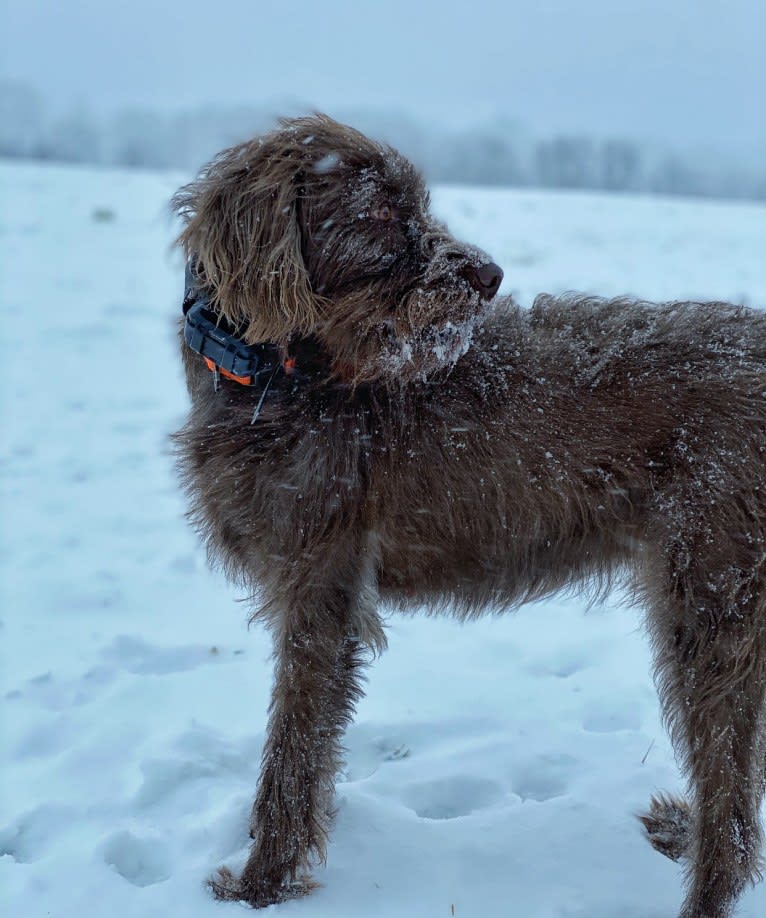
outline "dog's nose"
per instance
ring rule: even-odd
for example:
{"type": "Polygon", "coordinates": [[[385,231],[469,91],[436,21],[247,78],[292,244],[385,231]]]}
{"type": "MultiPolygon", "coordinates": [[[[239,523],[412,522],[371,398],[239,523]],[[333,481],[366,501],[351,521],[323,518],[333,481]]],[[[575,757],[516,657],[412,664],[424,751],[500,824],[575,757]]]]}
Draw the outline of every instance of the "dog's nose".
{"type": "Polygon", "coordinates": [[[484,299],[491,299],[497,292],[503,278],[503,271],[497,264],[490,262],[477,267],[470,266],[466,272],[466,276],[469,282],[484,299]]]}

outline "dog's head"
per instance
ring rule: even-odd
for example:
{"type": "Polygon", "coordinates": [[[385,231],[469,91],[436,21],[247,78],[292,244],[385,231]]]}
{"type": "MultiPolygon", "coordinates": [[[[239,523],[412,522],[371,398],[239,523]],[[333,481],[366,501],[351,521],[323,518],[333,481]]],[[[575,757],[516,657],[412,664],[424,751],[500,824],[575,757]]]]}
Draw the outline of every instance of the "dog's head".
{"type": "Polygon", "coordinates": [[[502,271],[480,250],[456,241],[430,213],[428,193],[416,169],[402,155],[323,115],[284,121],[277,131],[222,152],[172,199],[186,223],[179,239],[188,257],[193,257],[217,309],[241,331],[247,342],[270,341],[285,345],[298,338],[312,336],[321,343],[338,375],[352,381],[420,377],[455,362],[469,345],[472,328],[501,283],[502,271]]]}

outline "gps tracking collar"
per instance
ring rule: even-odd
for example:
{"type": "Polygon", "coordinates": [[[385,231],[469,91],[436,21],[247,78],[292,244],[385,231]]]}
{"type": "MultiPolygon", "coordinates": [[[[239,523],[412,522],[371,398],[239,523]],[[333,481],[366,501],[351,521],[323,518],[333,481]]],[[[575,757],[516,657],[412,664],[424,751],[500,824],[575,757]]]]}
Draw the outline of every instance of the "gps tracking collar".
{"type": "Polygon", "coordinates": [[[208,368],[216,374],[216,382],[219,375],[245,386],[264,386],[264,394],[277,371],[281,369],[289,376],[295,371],[295,360],[283,359],[277,345],[270,343],[248,345],[238,337],[236,329],[223,317],[213,310],[209,297],[200,286],[191,260],[186,264],[183,312],[185,317],[184,338],[187,345],[204,358],[208,368]]]}

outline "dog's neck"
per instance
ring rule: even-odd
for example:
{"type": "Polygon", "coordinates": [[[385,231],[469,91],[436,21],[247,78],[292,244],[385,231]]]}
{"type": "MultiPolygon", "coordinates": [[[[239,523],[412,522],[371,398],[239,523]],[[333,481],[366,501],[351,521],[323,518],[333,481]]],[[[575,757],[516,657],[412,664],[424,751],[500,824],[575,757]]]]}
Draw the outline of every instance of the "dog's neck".
{"type": "Polygon", "coordinates": [[[191,260],[186,265],[185,288],[182,308],[185,319],[184,338],[188,346],[203,357],[208,368],[215,374],[215,378],[223,377],[244,386],[254,386],[266,391],[278,373],[296,380],[308,377],[314,378],[333,375],[333,367],[329,357],[316,339],[312,337],[296,338],[286,346],[271,342],[248,344],[244,341],[239,330],[214,308],[210,295],[200,281],[191,260]]]}

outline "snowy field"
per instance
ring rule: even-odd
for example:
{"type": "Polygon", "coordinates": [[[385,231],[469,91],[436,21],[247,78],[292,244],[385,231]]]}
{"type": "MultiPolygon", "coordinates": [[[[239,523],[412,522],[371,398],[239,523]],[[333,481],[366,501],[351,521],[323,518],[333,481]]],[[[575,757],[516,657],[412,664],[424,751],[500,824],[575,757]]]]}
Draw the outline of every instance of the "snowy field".
{"type": "MultiPolygon", "coordinates": [[[[2,412],[1,728],[0,909],[7,917],[215,918],[248,914],[240,905],[214,903],[204,888],[205,877],[222,862],[237,868],[243,861],[270,683],[269,642],[261,629],[246,630],[247,609],[206,563],[185,521],[166,440],[186,409],[173,332],[181,297],[182,265],[168,247],[174,230],[164,210],[167,197],[187,176],[9,164],[0,166],[0,405],[2,412]]],[[[679,789],[679,776],[659,716],[639,610],[620,606],[618,597],[585,613],[582,600],[555,598],[506,617],[467,625],[423,618],[390,620],[390,650],[371,668],[367,695],[347,736],[347,764],[338,784],[338,816],[326,867],[315,874],[323,886],[310,898],[270,909],[283,918],[670,918],[678,912],[681,870],[645,844],[634,816],[656,789],[679,789]]],[[[527,303],[540,290],[580,289],[607,294],[629,292],[650,298],[720,298],[766,306],[766,209],[755,206],[589,194],[436,189],[434,207],[457,234],[485,247],[507,272],[504,287],[527,303]]],[[[766,883],[743,897],[740,918],[766,915],[766,883]]]]}

